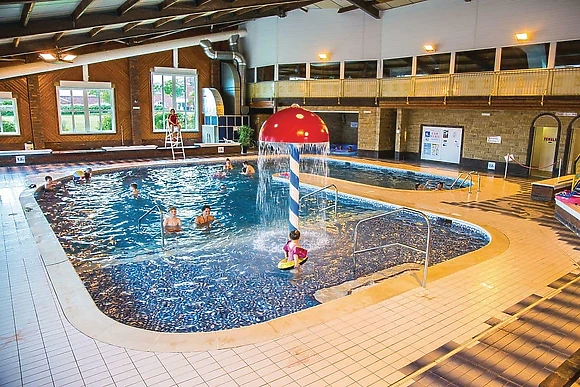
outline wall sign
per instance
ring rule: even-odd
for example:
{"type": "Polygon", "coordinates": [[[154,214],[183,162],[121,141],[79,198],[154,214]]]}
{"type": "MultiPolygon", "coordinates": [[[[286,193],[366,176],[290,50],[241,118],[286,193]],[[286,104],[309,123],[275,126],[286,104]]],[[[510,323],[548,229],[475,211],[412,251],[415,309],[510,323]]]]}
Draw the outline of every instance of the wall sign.
{"type": "Polygon", "coordinates": [[[422,126],[421,151],[421,159],[428,160],[446,162],[459,164],[460,162],[462,145],[462,127],[445,127],[427,126],[422,126]]]}
{"type": "Polygon", "coordinates": [[[487,139],[487,143],[491,143],[500,144],[501,142],[501,136],[488,136],[487,139]]]}

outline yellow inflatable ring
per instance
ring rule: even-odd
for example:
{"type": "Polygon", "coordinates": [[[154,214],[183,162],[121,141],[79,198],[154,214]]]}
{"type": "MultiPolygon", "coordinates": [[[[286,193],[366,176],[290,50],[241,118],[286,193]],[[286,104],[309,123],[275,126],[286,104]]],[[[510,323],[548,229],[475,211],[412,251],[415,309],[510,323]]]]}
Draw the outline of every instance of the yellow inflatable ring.
{"type": "MultiPolygon", "coordinates": [[[[286,270],[294,268],[294,261],[289,261],[285,258],[281,260],[280,260],[278,264],[278,268],[282,270],[286,270]]],[[[307,261],[308,257],[307,255],[306,257],[302,258],[299,259],[299,264],[301,265],[307,261]]]]}

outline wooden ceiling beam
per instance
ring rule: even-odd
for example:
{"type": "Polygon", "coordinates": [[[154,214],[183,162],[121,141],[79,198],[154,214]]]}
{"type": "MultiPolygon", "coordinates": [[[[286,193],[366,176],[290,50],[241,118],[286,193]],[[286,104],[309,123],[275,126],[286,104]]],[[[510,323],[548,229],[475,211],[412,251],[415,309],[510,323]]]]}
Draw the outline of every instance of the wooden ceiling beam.
{"type": "MultiPolygon", "coordinates": [[[[165,0],[160,3],[157,5],[159,11],[162,11],[172,6],[178,2],[180,0],[165,0]]],[[[194,0],[194,5],[196,6],[198,5],[194,0]]]]}
{"type": "Polygon", "coordinates": [[[20,24],[22,27],[26,27],[29,23],[33,8],[34,8],[35,4],[36,3],[27,3],[23,5],[23,7],[20,20],[20,24]]]}
{"type": "Polygon", "coordinates": [[[122,5],[117,8],[117,14],[120,16],[124,15],[127,12],[141,1],[139,0],[126,0],[122,5]]]}
{"type": "Polygon", "coordinates": [[[94,0],[82,0],[77,7],[76,7],[71,16],[73,21],[74,22],[78,21],[78,20],[84,13],[90,5],[94,0]]]}
{"type": "Polygon", "coordinates": [[[124,26],[122,27],[122,31],[126,33],[127,32],[131,30],[141,24],[140,22],[136,22],[132,23],[128,23],[124,26]]]}
{"type": "Polygon", "coordinates": [[[156,29],[168,23],[174,19],[176,18],[174,17],[167,17],[158,20],[154,23],[153,24],[154,28],[156,29]]]}
{"type": "Polygon", "coordinates": [[[347,0],[347,1],[361,9],[364,12],[376,19],[380,19],[380,11],[375,7],[368,2],[364,0],[347,0]]]}
{"type": "Polygon", "coordinates": [[[89,32],[89,36],[92,38],[94,38],[94,37],[105,29],[104,27],[98,27],[93,29],[89,32]]]}
{"type": "Polygon", "coordinates": [[[192,6],[188,3],[180,2],[178,7],[171,7],[160,12],[155,8],[138,7],[120,16],[115,11],[97,12],[92,13],[90,18],[79,18],[93,0],[83,0],[73,14],[73,20],[68,17],[52,18],[49,23],[44,20],[30,20],[26,28],[17,23],[5,23],[0,30],[0,39],[9,39],[17,37],[31,37],[44,34],[62,32],[71,32],[81,29],[87,29],[114,24],[141,22],[152,22],[164,17],[174,16],[188,16],[210,12],[225,11],[237,11],[249,7],[277,5],[287,7],[305,3],[304,1],[296,0],[254,0],[239,0],[234,4],[230,4],[219,1],[208,1],[198,6],[192,6]]]}

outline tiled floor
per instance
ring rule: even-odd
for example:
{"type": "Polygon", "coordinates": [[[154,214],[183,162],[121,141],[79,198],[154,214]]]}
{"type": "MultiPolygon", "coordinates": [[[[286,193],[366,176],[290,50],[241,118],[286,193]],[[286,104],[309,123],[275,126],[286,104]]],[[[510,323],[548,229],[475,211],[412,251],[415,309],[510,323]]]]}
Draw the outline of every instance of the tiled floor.
{"type": "MultiPolygon", "coordinates": [[[[388,193],[389,201],[450,215],[494,229],[509,241],[508,247],[484,259],[475,260],[472,266],[429,281],[427,292],[418,287],[354,311],[333,314],[320,323],[305,325],[303,329],[271,339],[232,348],[192,352],[150,352],[133,350],[101,342],[86,336],[69,323],[50,279],[18,198],[31,182],[39,184],[47,172],[58,178],[75,170],[74,164],[37,167],[0,168],[0,209],[3,249],[0,254],[0,385],[147,386],[310,386],[465,385],[537,385],[537,379],[518,377],[523,371],[521,363],[505,359],[526,358],[526,369],[548,370],[557,368],[569,350],[577,350],[580,345],[578,316],[572,317],[570,304],[579,305],[580,295],[578,285],[571,285],[559,293],[548,285],[571,272],[577,272],[574,262],[580,261],[580,239],[552,219],[550,206],[529,201],[529,182],[517,181],[519,190],[499,179],[484,178],[481,192],[469,195],[465,192],[388,193]],[[545,296],[552,297],[514,320],[515,306],[520,301],[534,302],[545,296]],[[522,347],[541,354],[542,364],[517,354],[522,347]],[[501,367],[494,368],[481,357],[497,359],[502,355],[501,367]],[[541,324],[531,322],[539,316],[546,316],[541,324]],[[545,340],[546,332],[554,332],[545,340]]],[[[384,190],[366,189],[365,196],[387,198],[384,190]]],[[[342,184],[341,193],[361,188],[342,184]]],[[[387,291],[389,283],[376,286],[379,291],[387,291]]],[[[562,279],[556,287],[568,284],[562,279]]],[[[118,163],[102,163],[109,167],[118,163]]]]}

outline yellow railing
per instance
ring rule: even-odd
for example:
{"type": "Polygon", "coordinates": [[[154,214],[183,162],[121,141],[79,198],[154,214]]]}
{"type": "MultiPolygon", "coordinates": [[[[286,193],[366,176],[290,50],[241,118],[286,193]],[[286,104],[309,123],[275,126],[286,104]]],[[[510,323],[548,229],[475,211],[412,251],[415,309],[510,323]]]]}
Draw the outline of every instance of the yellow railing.
{"type": "Polygon", "coordinates": [[[300,98],[351,98],[430,97],[476,96],[545,96],[580,95],[580,68],[567,68],[565,69],[545,69],[489,72],[407,77],[403,78],[323,80],[264,82],[248,84],[248,98],[253,99],[300,98]]]}

